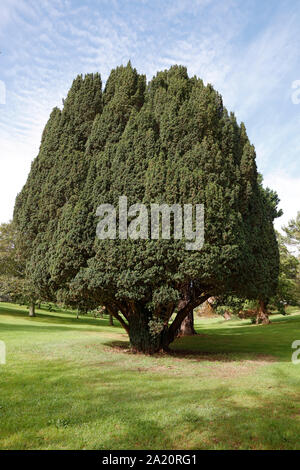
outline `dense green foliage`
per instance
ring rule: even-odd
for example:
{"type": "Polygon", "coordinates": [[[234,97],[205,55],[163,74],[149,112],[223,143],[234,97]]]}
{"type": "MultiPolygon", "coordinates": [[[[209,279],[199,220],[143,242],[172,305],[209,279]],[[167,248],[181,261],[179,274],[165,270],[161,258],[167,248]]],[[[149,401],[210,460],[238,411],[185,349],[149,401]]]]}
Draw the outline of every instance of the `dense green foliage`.
{"type": "Polygon", "coordinates": [[[26,185],[16,200],[15,219],[28,261],[30,277],[44,298],[59,299],[71,305],[88,308],[104,304],[129,332],[131,342],[136,349],[152,352],[168,346],[185,316],[208,297],[229,291],[243,297],[268,299],[276,288],[278,273],[278,249],[272,221],[277,214],[275,194],[264,190],[258,180],[254,147],[249,143],[244,124],[238,125],[234,116],[224,108],[221,97],[213,88],[195,77],[189,78],[184,67],[174,66],[168,71],[159,72],[149,83],[129,65],[112,70],[102,94],[100,75],[79,76],[74,82],[61,110],[54,109],[44,130],[39,154],[34,161],[26,185]],[[120,195],[128,196],[128,205],[138,203],[205,204],[205,245],[201,251],[185,251],[185,240],[96,240],[96,208],[103,203],[118,205],[120,195]],[[170,327],[167,323],[175,310],[178,314],[170,327]]]}

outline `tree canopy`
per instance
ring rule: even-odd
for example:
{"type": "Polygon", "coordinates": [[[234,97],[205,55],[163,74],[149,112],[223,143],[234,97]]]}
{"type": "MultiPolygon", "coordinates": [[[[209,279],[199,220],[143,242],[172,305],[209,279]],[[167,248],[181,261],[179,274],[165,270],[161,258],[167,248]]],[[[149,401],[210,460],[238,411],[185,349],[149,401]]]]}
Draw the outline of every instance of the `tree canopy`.
{"type": "Polygon", "coordinates": [[[195,76],[190,78],[185,67],[175,66],[158,73],[149,83],[130,64],[113,69],[103,91],[100,74],[92,74],[76,77],[64,103],[63,109],[54,108],[44,130],[38,156],[34,160],[27,182],[16,201],[14,219],[26,254],[28,274],[43,298],[58,299],[70,305],[92,307],[102,304],[120,321],[129,334],[132,346],[138,350],[152,352],[168,347],[183,319],[197,306],[209,297],[227,292],[243,297],[267,300],[276,288],[279,269],[279,256],[273,221],[278,214],[276,197],[271,191],[263,189],[257,172],[255,150],[249,141],[244,124],[239,125],[233,113],[228,113],[218,92],[195,76]],[[117,206],[121,195],[127,196],[129,204],[205,204],[205,242],[202,250],[186,251],[184,239],[156,240],[109,239],[101,240],[96,237],[97,207],[105,202],[117,206]],[[168,324],[174,312],[176,320],[168,324]]]}

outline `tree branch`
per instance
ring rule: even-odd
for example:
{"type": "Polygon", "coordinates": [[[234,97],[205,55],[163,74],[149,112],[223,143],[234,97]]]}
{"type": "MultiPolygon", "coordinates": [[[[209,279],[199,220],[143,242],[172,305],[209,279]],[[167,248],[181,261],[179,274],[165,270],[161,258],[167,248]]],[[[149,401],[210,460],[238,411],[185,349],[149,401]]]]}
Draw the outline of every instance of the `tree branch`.
{"type": "Polygon", "coordinates": [[[116,310],[115,311],[112,307],[108,307],[107,305],[107,308],[108,312],[118,320],[129,336],[129,326],[123,319],[116,310]]]}
{"type": "Polygon", "coordinates": [[[188,314],[190,312],[199,305],[206,301],[211,295],[209,294],[202,294],[202,295],[190,301],[184,302],[184,306],[179,310],[176,317],[170,326],[168,330],[168,337],[171,343],[174,340],[176,333],[180,326],[182,322],[188,314]]]}

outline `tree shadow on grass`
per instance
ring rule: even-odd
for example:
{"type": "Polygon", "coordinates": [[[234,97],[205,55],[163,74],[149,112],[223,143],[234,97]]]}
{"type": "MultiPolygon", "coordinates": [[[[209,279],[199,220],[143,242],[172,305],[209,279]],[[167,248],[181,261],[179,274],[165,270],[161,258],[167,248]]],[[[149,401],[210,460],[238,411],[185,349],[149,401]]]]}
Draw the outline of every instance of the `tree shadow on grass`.
{"type": "Polygon", "coordinates": [[[47,333],[64,332],[68,332],[77,331],[79,332],[94,331],[96,330],[82,329],[79,330],[71,327],[65,326],[60,326],[57,324],[39,325],[41,324],[35,323],[33,326],[32,324],[24,325],[13,324],[13,325],[4,323],[6,324],[1,324],[0,329],[1,333],[9,332],[13,332],[18,333],[18,332],[29,333],[47,333]]]}
{"type": "Polygon", "coordinates": [[[121,329],[121,326],[117,320],[114,320],[115,325],[113,326],[109,325],[109,319],[92,318],[88,316],[82,316],[77,319],[75,311],[73,314],[66,312],[62,310],[44,313],[46,311],[37,309],[36,312],[36,317],[29,317],[29,313],[27,308],[22,306],[20,308],[16,308],[13,306],[3,305],[2,306],[0,302],[0,317],[1,319],[1,314],[7,316],[11,316],[14,318],[24,318],[31,322],[48,322],[62,324],[72,324],[77,326],[79,325],[94,326],[101,327],[106,326],[112,328],[116,327],[121,329]]]}
{"type": "MultiPolygon", "coordinates": [[[[154,358],[167,358],[165,357],[184,359],[189,359],[195,361],[222,362],[253,361],[271,363],[277,360],[276,357],[262,353],[257,353],[250,351],[229,351],[225,349],[220,351],[209,351],[202,348],[200,341],[197,349],[188,349],[188,344],[186,349],[176,349],[177,344],[181,338],[172,343],[170,350],[166,352],[162,352],[151,355],[154,358]]],[[[109,341],[102,344],[115,353],[120,353],[132,355],[138,355],[143,356],[143,353],[138,353],[130,348],[130,342],[125,340],[123,341],[109,341]]]]}
{"type": "Polygon", "coordinates": [[[251,324],[251,320],[240,320],[234,319],[227,321],[224,320],[213,324],[211,329],[210,324],[195,324],[196,331],[200,334],[204,332],[207,333],[213,332],[216,330],[214,326],[217,325],[218,335],[226,336],[227,335],[234,336],[238,336],[248,334],[266,335],[267,334],[278,331],[282,331],[283,326],[284,324],[289,325],[294,328],[295,326],[299,328],[300,332],[300,312],[298,313],[294,313],[289,315],[281,316],[270,317],[272,323],[268,325],[259,325],[251,324]],[[221,328],[218,327],[221,325],[221,328]]]}
{"type": "MultiPolygon", "coordinates": [[[[131,370],[124,370],[116,360],[113,369],[92,371],[94,376],[75,374],[72,367],[65,365],[63,376],[60,364],[53,368],[50,375],[45,374],[29,395],[27,387],[32,387],[33,376],[25,380],[16,376],[14,385],[18,391],[24,390],[24,409],[28,414],[28,420],[23,421],[20,436],[15,439],[15,448],[42,448],[46,446],[53,448],[74,448],[74,434],[76,438],[76,448],[112,449],[299,449],[300,419],[300,398],[297,383],[291,382],[288,374],[274,372],[274,388],[279,386],[284,379],[290,388],[283,396],[279,387],[275,396],[270,396],[267,385],[263,390],[244,387],[243,397],[237,395],[238,391],[230,385],[205,386],[199,389],[189,381],[182,381],[178,377],[170,379],[163,376],[155,382],[152,376],[138,375],[135,381],[131,370]],[[45,396],[45,389],[47,398],[42,406],[34,407],[34,403],[39,403],[45,396]],[[53,428],[57,428],[50,438],[47,433],[53,428]],[[45,443],[39,440],[43,435],[47,438],[45,443]]],[[[24,411],[16,411],[9,393],[5,394],[7,402],[3,408],[3,419],[7,415],[10,419],[11,425],[4,426],[3,439],[15,435],[16,430],[13,419],[18,420],[24,411]]]]}
{"type": "Polygon", "coordinates": [[[12,306],[8,307],[0,304],[0,320],[2,315],[6,317],[10,317],[13,319],[17,318],[26,320],[29,324],[25,325],[19,325],[15,323],[11,325],[6,323],[1,323],[1,331],[7,330],[22,331],[26,331],[31,332],[37,329],[41,332],[43,330],[49,332],[56,330],[65,331],[80,331],[85,332],[89,331],[94,332],[98,331],[102,332],[114,329],[118,332],[118,330],[124,331],[118,321],[116,319],[113,326],[109,325],[109,321],[106,319],[95,319],[87,317],[77,319],[74,315],[73,319],[70,314],[57,314],[57,312],[47,313],[37,311],[37,315],[34,317],[29,317],[28,311],[24,306],[24,309],[17,309],[12,306]],[[44,326],[45,322],[48,326],[44,326]],[[72,327],[80,327],[79,329],[72,327]],[[93,327],[97,327],[97,329],[93,329],[93,327]]]}
{"type": "MultiPolygon", "coordinates": [[[[264,326],[260,325],[251,325],[248,323],[244,323],[232,325],[228,322],[224,323],[221,328],[210,328],[209,325],[202,326],[196,324],[197,335],[190,337],[182,337],[175,340],[170,346],[170,352],[153,356],[163,356],[167,354],[174,357],[182,357],[194,359],[226,362],[240,360],[253,360],[270,362],[274,361],[281,362],[290,362],[292,352],[291,345],[295,339],[300,339],[300,315],[296,315],[290,316],[273,318],[271,325],[264,326]]],[[[114,351],[133,354],[128,341],[109,341],[104,344],[114,351]]]]}

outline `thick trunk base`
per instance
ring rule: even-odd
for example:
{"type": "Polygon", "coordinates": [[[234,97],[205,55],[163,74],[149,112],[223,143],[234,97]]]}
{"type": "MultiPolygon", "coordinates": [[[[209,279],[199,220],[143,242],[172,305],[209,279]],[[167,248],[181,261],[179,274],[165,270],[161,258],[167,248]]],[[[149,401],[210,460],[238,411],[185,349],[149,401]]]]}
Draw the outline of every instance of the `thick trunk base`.
{"type": "Polygon", "coordinates": [[[30,304],[29,309],[29,317],[33,317],[37,316],[35,314],[35,304],[30,304]]]}
{"type": "Polygon", "coordinates": [[[154,354],[167,349],[168,345],[164,343],[165,333],[165,326],[161,331],[161,324],[159,323],[155,327],[155,323],[149,324],[150,320],[153,322],[149,316],[144,314],[138,316],[137,315],[130,318],[129,327],[129,333],[130,343],[133,351],[137,352],[141,352],[147,354],[154,354]]]}
{"type": "Polygon", "coordinates": [[[226,321],[231,320],[231,314],[229,312],[225,312],[223,316],[223,317],[226,321]]]}
{"type": "Polygon", "coordinates": [[[181,326],[178,332],[178,336],[193,336],[197,334],[197,333],[194,328],[194,316],[193,312],[190,312],[185,318],[181,324],[181,326]]]}
{"type": "Polygon", "coordinates": [[[266,305],[264,301],[260,301],[259,303],[259,307],[256,319],[256,324],[261,324],[266,325],[271,323],[271,322],[268,315],[266,305]]]}

